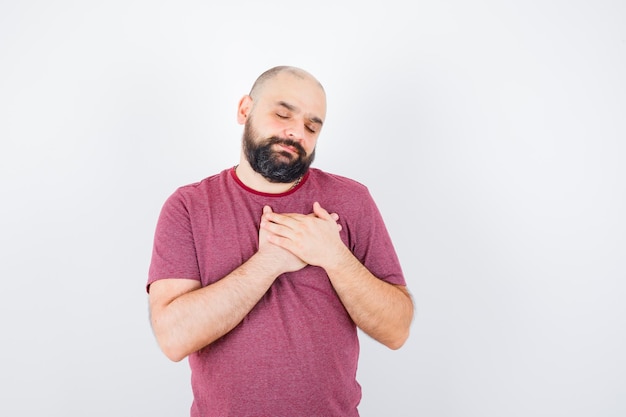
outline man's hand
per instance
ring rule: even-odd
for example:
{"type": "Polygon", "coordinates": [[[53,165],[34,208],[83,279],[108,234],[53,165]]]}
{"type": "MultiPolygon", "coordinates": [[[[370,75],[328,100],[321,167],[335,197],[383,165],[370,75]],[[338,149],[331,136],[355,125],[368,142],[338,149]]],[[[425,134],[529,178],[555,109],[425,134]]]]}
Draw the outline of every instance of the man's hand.
{"type": "Polygon", "coordinates": [[[308,264],[324,268],[332,285],[349,315],[358,327],[373,338],[393,349],[401,347],[407,339],[413,315],[413,302],[405,286],[393,285],[375,276],[353,255],[340,238],[341,225],[337,224],[338,215],[327,211],[316,202],[313,205],[313,212],[307,215],[290,213],[273,213],[270,209],[264,212],[261,225],[265,239],[270,245],[285,250],[308,264]]]}
{"type": "Polygon", "coordinates": [[[265,209],[260,228],[266,232],[265,236],[268,242],[289,252],[307,264],[318,266],[332,265],[342,252],[347,249],[341,240],[339,233],[342,227],[337,222],[339,216],[335,213],[329,213],[316,201],[313,205],[313,212],[307,215],[296,213],[287,213],[283,214],[275,213],[265,209]]]}
{"type": "Polygon", "coordinates": [[[275,267],[280,271],[279,274],[287,272],[292,272],[297,271],[306,266],[306,262],[286,249],[271,243],[271,234],[265,226],[272,220],[267,219],[273,213],[271,208],[268,206],[263,207],[263,214],[261,220],[261,226],[259,232],[259,254],[262,254],[268,257],[269,262],[276,263],[275,267]]]}

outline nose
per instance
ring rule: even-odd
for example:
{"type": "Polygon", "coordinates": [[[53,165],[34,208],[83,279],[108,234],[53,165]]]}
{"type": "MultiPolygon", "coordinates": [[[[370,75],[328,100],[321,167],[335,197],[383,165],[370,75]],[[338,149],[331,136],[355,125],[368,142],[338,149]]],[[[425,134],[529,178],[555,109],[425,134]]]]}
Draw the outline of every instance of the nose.
{"type": "Polygon", "coordinates": [[[301,141],[303,139],[304,135],[304,127],[296,123],[294,123],[289,126],[286,129],[285,133],[287,138],[293,140],[297,141],[301,141]]]}

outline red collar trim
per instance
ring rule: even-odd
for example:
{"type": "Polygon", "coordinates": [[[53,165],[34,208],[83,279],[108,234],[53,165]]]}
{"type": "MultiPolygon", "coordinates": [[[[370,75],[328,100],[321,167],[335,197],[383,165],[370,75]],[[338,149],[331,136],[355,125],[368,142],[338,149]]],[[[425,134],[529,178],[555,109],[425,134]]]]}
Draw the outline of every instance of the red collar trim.
{"type": "Polygon", "coordinates": [[[281,197],[286,196],[292,194],[301,188],[306,182],[308,178],[310,173],[308,170],[304,175],[299,183],[295,187],[284,192],[275,194],[271,193],[266,193],[255,190],[245,185],[238,177],[235,172],[236,166],[231,168],[230,172],[232,177],[237,184],[245,190],[256,195],[267,197],[281,197]]]}

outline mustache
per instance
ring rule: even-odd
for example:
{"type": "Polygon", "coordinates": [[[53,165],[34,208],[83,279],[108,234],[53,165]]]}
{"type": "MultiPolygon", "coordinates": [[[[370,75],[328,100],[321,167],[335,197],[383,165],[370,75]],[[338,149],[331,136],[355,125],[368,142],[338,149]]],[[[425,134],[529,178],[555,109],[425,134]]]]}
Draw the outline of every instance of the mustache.
{"type": "Polygon", "coordinates": [[[277,137],[272,137],[268,139],[267,144],[270,146],[276,144],[280,144],[288,146],[295,148],[299,156],[305,156],[306,152],[300,143],[296,141],[289,139],[277,137]]]}

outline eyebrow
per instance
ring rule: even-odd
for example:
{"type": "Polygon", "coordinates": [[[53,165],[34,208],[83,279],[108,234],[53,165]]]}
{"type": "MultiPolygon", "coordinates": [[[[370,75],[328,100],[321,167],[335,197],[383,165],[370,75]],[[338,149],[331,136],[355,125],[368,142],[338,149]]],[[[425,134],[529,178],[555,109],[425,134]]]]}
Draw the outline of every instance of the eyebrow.
{"type": "MultiPolygon", "coordinates": [[[[285,108],[290,111],[294,112],[298,112],[300,109],[297,107],[291,104],[284,101],[279,101],[277,104],[280,106],[285,108]]],[[[323,121],[319,118],[314,116],[314,117],[309,118],[310,121],[320,125],[323,125],[323,121]]]]}

